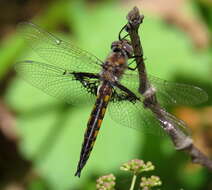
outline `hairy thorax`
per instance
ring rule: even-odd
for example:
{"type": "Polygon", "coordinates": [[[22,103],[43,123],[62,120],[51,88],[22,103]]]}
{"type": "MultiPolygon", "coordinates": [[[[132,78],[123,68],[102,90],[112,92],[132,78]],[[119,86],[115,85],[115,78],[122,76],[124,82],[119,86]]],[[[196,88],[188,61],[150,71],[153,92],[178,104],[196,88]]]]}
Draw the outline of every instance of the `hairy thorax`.
{"type": "Polygon", "coordinates": [[[107,58],[103,66],[103,70],[101,71],[100,75],[103,80],[105,80],[113,82],[118,81],[121,77],[124,72],[127,68],[127,58],[119,53],[112,52],[107,58]]]}

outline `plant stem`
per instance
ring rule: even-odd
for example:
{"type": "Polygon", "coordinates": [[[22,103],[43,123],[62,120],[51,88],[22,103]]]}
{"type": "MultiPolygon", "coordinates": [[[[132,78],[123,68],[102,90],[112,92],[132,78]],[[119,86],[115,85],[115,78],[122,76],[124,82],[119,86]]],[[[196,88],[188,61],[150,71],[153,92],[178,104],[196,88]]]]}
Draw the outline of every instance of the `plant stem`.
{"type": "MultiPolygon", "coordinates": [[[[198,163],[212,171],[212,160],[206,155],[201,152],[193,143],[193,141],[190,136],[184,134],[181,130],[177,130],[175,129],[179,127],[175,122],[173,122],[163,113],[164,109],[162,108],[157,100],[155,95],[153,94],[155,96],[151,96],[151,98],[146,98],[142,101],[146,101],[146,104],[149,100],[151,103],[146,106],[160,122],[161,126],[169,136],[173,143],[176,149],[176,150],[183,151],[190,155],[191,158],[193,163],[198,163]]],[[[126,26],[127,26],[127,31],[130,36],[131,42],[133,47],[134,53],[137,56],[135,60],[137,65],[139,78],[139,90],[140,94],[142,94],[149,88],[148,79],[145,67],[145,65],[143,57],[143,50],[139,35],[138,34],[138,29],[144,18],[144,16],[140,13],[138,8],[136,7],[135,7],[128,13],[127,18],[128,22],[126,26]]]]}
{"type": "Polygon", "coordinates": [[[137,176],[138,175],[134,174],[132,180],[130,188],[130,190],[133,190],[134,188],[137,176]]]}

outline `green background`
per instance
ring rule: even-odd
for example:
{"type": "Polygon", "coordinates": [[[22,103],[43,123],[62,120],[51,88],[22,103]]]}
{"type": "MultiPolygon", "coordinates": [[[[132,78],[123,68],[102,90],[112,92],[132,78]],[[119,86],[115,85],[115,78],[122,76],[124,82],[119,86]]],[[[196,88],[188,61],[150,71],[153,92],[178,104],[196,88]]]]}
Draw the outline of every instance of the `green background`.
{"type": "MultiPolygon", "coordinates": [[[[5,89],[1,94],[1,98],[15,117],[16,131],[20,140],[15,143],[22,158],[31,164],[26,172],[21,168],[12,167],[11,173],[18,173],[20,177],[4,178],[0,181],[2,189],[15,180],[19,182],[25,181],[24,188],[32,190],[41,190],[45,189],[58,190],[79,189],[88,190],[95,189],[95,182],[98,177],[112,172],[117,178],[117,189],[129,189],[131,175],[119,170],[120,165],[128,160],[136,158],[153,162],[156,169],[148,175],[158,175],[164,183],[161,189],[179,189],[202,190],[212,189],[212,176],[207,169],[191,165],[188,156],[181,152],[176,151],[168,137],[160,137],[147,134],[121,126],[113,122],[107,114],[105,118],[96,143],[89,160],[82,173],[81,179],[74,176],[80,153],[81,145],[88,118],[93,105],[86,104],[86,97],[82,98],[82,103],[77,106],[68,105],[47,95],[20,79],[14,72],[13,64],[24,57],[30,57],[34,60],[38,60],[29,47],[25,46],[15,30],[9,35],[2,39],[0,46],[0,83],[6,85],[5,89]],[[26,178],[27,173],[34,171],[37,177],[26,178]],[[10,79],[7,83],[8,75],[10,79]]],[[[78,46],[92,53],[104,61],[109,52],[111,42],[117,39],[117,35],[121,28],[126,22],[126,15],[133,6],[124,6],[122,1],[81,1],[48,1],[40,11],[34,13],[33,17],[24,19],[37,24],[43,28],[54,33],[66,41],[72,40],[78,46]]],[[[199,50],[195,48],[188,35],[177,27],[169,25],[161,18],[144,9],[145,18],[139,32],[144,50],[144,54],[147,59],[146,64],[148,72],[164,79],[197,85],[206,90],[210,97],[212,93],[211,67],[212,63],[211,44],[206,48],[199,50]]],[[[210,4],[205,4],[200,1],[191,1],[187,5],[186,12],[199,18],[206,25],[210,38],[212,29],[212,9],[210,4]]],[[[210,107],[211,99],[209,101],[195,109],[200,110],[205,107],[210,107]]],[[[208,141],[212,142],[212,136],[208,141]]],[[[170,107],[170,112],[174,109],[170,107]]]]}

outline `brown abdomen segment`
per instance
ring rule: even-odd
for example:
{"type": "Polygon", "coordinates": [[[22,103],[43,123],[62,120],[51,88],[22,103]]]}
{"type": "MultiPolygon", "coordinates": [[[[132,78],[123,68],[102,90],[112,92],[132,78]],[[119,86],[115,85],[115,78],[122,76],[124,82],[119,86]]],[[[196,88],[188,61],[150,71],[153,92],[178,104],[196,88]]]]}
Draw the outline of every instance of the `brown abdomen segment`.
{"type": "Polygon", "coordinates": [[[87,124],[87,128],[84,137],[84,143],[83,141],[80,157],[80,159],[78,163],[76,174],[74,175],[80,177],[81,173],[81,171],[85,165],[89,157],[92,150],[98,134],[103,119],[106,111],[106,109],[112,93],[112,90],[110,86],[106,84],[103,83],[100,87],[99,89],[99,93],[98,95],[89,120],[87,124]]]}

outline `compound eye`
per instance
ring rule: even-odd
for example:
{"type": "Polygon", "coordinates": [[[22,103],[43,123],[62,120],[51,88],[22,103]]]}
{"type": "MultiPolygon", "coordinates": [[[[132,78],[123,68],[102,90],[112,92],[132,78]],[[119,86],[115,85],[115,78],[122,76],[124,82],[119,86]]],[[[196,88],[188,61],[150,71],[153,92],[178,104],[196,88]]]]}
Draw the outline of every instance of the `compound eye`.
{"type": "Polygon", "coordinates": [[[118,41],[114,41],[111,45],[111,49],[113,50],[113,49],[118,47],[119,42],[118,41]]]}
{"type": "Polygon", "coordinates": [[[113,50],[113,52],[119,52],[121,50],[119,48],[115,47],[111,50],[113,50]]]}

